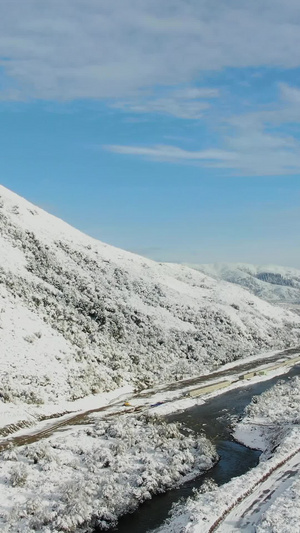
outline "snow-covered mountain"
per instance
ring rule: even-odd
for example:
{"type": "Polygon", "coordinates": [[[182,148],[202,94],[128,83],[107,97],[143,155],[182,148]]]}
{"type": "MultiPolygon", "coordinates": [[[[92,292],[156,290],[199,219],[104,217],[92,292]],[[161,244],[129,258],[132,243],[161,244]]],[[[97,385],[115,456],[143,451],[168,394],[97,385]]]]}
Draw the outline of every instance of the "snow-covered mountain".
{"type": "Polygon", "coordinates": [[[110,390],[127,383],[143,386],[155,383],[160,383],[200,373],[249,353],[298,343],[300,335],[300,317],[259,299],[238,286],[214,279],[185,266],[161,264],[107,245],[85,235],[4,188],[0,186],[0,370],[1,378],[0,393],[3,401],[20,401],[30,403],[49,402],[77,398],[92,393],[110,390]]]}
{"type": "Polygon", "coordinates": [[[189,264],[188,266],[207,275],[212,277],[217,280],[223,280],[240,285],[261,298],[272,303],[300,306],[300,270],[292,268],[270,265],[259,266],[250,264],[238,263],[216,263],[214,264],[189,264]]]}

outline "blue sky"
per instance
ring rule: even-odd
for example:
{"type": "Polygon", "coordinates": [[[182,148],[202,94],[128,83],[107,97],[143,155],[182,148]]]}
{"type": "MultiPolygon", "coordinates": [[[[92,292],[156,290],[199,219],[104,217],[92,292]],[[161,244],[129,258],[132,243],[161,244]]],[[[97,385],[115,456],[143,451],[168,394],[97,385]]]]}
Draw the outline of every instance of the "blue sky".
{"type": "Polygon", "coordinates": [[[279,264],[300,267],[300,5],[298,1],[261,0],[257,1],[151,0],[53,0],[47,2],[14,0],[0,4],[0,39],[1,181],[4,185],[101,240],[161,261],[198,262],[236,261],[279,264]]]}

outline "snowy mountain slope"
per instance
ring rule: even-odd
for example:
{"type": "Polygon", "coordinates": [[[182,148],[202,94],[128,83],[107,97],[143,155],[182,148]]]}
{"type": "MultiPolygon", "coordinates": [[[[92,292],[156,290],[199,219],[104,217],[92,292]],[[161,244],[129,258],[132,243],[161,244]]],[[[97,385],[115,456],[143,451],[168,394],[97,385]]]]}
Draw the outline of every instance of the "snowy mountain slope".
{"type": "Polygon", "coordinates": [[[55,402],[113,389],[126,383],[132,383],[141,386],[169,381],[200,373],[254,351],[298,343],[300,335],[300,317],[264,302],[238,286],[215,280],[185,266],[160,264],[102,243],[85,235],[4,188],[0,187],[0,352],[1,396],[4,401],[41,402],[55,402]]]}
{"type": "Polygon", "coordinates": [[[292,268],[271,265],[259,266],[241,263],[217,263],[213,264],[192,264],[186,265],[218,280],[223,280],[240,285],[248,290],[255,295],[272,303],[283,304],[300,305],[300,270],[292,268]]]}

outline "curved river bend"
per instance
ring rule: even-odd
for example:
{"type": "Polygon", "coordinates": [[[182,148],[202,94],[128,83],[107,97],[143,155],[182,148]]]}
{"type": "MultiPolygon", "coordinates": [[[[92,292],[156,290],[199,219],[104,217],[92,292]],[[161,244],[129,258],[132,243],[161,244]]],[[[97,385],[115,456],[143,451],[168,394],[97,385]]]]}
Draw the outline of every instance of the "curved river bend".
{"type": "Polygon", "coordinates": [[[192,429],[197,433],[206,433],[207,437],[215,443],[220,460],[210,471],[182,485],[177,489],[171,490],[164,494],[158,495],[143,503],[134,513],[125,515],[119,520],[118,527],[110,531],[121,533],[146,533],[158,527],[166,519],[173,504],[193,494],[193,490],[200,488],[205,479],[212,479],[219,485],[226,483],[232,478],[241,475],[258,464],[260,452],[256,450],[252,450],[234,441],[231,435],[231,425],[234,419],[240,416],[254,395],[259,395],[280,380],[285,381],[296,375],[300,375],[300,365],[296,365],[286,374],[262,382],[251,384],[245,387],[224,393],[199,406],[195,406],[182,412],[168,416],[166,420],[173,422],[177,421],[182,423],[184,427],[192,429]]]}

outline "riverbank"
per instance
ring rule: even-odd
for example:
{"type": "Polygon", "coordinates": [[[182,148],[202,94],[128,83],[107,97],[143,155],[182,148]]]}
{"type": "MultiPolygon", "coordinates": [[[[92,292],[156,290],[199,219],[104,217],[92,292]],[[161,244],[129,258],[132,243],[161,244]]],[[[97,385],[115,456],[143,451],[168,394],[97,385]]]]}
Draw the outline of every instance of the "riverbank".
{"type": "Polygon", "coordinates": [[[260,533],[299,531],[300,505],[300,483],[299,479],[300,459],[299,441],[300,435],[299,421],[300,380],[296,377],[283,383],[279,383],[258,397],[254,397],[246,412],[246,416],[236,427],[234,435],[246,445],[259,447],[263,452],[259,465],[247,473],[216,489],[200,495],[174,510],[172,517],[156,533],[176,533],[180,532],[199,533],[211,533],[215,531],[226,533],[237,531],[256,531],[260,533]]]}
{"type": "MultiPolygon", "coordinates": [[[[17,454],[17,457],[19,452],[22,459],[22,450],[26,449],[29,454],[34,452],[35,448],[39,457],[40,453],[44,454],[44,447],[50,445],[50,450],[51,452],[49,455],[49,451],[46,451],[46,456],[51,458],[54,453],[55,460],[46,460],[46,468],[50,471],[54,470],[54,477],[52,481],[52,486],[51,490],[55,496],[49,500],[53,505],[53,499],[54,497],[54,501],[64,501],[63,494],[69,489],[64,486],[57,484],[57,480],[60,480],[60,474],[65,471],[62,469],[66,468],[66,472],[68,472],[67,479],[69,479],[69,471],[75,472],[75,479],[79,479],[81,475],[86,475],[86,479],[81,479],[80,485],[81,483],[84,486],[89,486],[89,479],[93,480],[94,471],[88,472],[85,469],[85,461],[92,465],[97,464],[98,458],[97,453],[94,457],[94,454],[92,462],[89,458],[89,453],[87,453],[89,449],[89,445],[80,449],[76,448],[74,453],[72,441],[78,441],[78,435],[83,435],[85,440],[88,436],[88,441],[95,443],[95,438],[92,436],[93,430],[100,422],[108,427],[113,427],[117,417],[124,419],[132,416],[128,414],[128,410],[137,413],[137,407],[142,407],[148,415],[152,415],[148,420],[148,425],[156,424],[155,418],[157,415],[157,411],[162,410],[168,405],[173,405],[173,409],[181,409],[182,405],[178,402],[171,401],[172,395],[178,395],[178,390],[168,391],[169,392],[160,391],[156,392],[153,396],[149,390],[144,398],[132,398],[131,405],[127,406],[122,405],[123,400],[127,397],[124,393],[122,397],[123,399],[120,404],[120,398],[116,398],[112,403],[111,410],[107,411],[105,406],[104,412],[100,409],[97,413],[97,410],[92,410],[82,415],[79,414],[76,419],[76,423],[82,424],[81,426],[74,427],[70,429],[70,423],[75,423],[74,419],[70,420],[66,420],[66,424],[56,428],[55,430],[56,434],[52,437],[39,443],[33,444],[24,448],[22,446],[20,453],[17,448],[13,449],[13,454],[17,454]],[[154,400],[158,400],[159,395],[165,394],[165,398],[166,404],[155,405],[154,400]],[[65,459],[65,454],[70,455],[71,459],[64,463],[65,459]],[[67,441],[66,448],[62,444],[58,444],[61,438],[63,442],[67,441]],[[91,435],[86,435],[84,432],[87,431],[91,432],[91,435]],[[115,411],[121,407],[121,412],[117,412],[115,411]],[[61,437],[61,431],[64,431],[63,437],[61,437]],[[78,453],[79,455],[79,464],[78,461],[78,453]],[[141,400],[141,404],[137,403],[141,400]],[[109,421],[110,422],[106,421],[108,417],[109,421]],[[75,457],[72,456],[75,452],[75,457]],[[133,404],[136,402],[136,405],[133,404]],[[67,436],[70,435],[70,438],[67,436]],[[40,450],[41,447],[42,453],[40,450]],[[59,468],[56,466],[59,465],[59,468]],[[53,450],[51,450],[52,446],[53,450]]],[[[207,403],[204,403],[204,399],[200,397],[196,398],[189,398],[185,397],[183,401],[191,401],[195,405],[194,409],[200,408],[203,410],[208,410],[210,418],[213,416],[215,429],[218,430],[215,423],[217,419],[217,414],[212,413],[211,407],[211,403],[213,396],[216,403],[220,402],[219,403],[220,407],[218,407],[220,414],[225,401],[225,405],[228,406],[228,399],[225,399],[226,395],[230,394],[233,399],[233,404],[237,404],[236,398],[241,398],[245,393],[246,397],[245,404],[243,407],[251,400],[252,393],[248,391],[254,386],[256,391],[261,391],[270,386],[267,380],[271,378],[266,373],[262,376],[254,376],[252,383],[248,381],[242,380],[237,379],[235,383],[232,384],[232,390],[224,394],[224,389],[219,391],[215,391],[205,397],[207,403]],[[238,386],[240,389],[239,391],[235,390],[238,386]],[[220,392],[223,393],[221,396],[220,392]]],[[[170,494],[170,488],[175,485],[179,483],[183,483],[183,491],[187,485],[184,484],[186,480],[185,476],[189,475],[189,479],[192,479],[190,486],[191,491],[195,484],[195,478],[197,483],[199,472],[199,467],[197,471],[197,466],[192,464],[192,462],[186,461],[186,463],[189,469],[189,472],[183,472],[180,468],[175,476],[171,481],[171,484],[164,486],[163,490],[167,491],[168,498],[170,494]],[[179,473],[179,479],[175,477],[179,473]]],[[[114,520],[116,520],[116,516],[119,516],[133,509],[131,501],[131,498],[135,499],[135,506],[139,505],[145,499],[143,495],[144,493],[143,491],[133,494],[129,488],[127,494],[124,501],[127,502],[114,516],[114,520]],[[136,498],[137,493],[138,497],[136,498]]],[[[31,473],[34,480],[35,478],[34,491],[39,494],[39,483],[41,483],[40,479],[36,477],[36,471],[40,473],[40,464],[36,465],[34,462],[33,471],[30,470],[29,481],[31,478],[31,473]]],[[[73,494],[72,509],[68,511],[72,517],[73,515],[73,507],[76,511],[77,508],[75,504],[77,498],[78,499],[80,494],[80,500],[85,501],[82,496],[80,490],[77,494],[76,490],[71,489],[71,493],[73,494]]],[[[109,484],[118,486],[119,482],[117,478],[118,470],[115,469],[119,466],[114,465],[114,467],[111,473],[112,477],[109,484]]],[[[4,467],[2,479],[5,486],[7,490],[7,483],[11,478],[11,471],[7,472],[4,467]]],[[[227,466],[227,471],[225,477],[221,482],[223,483],[227,481],[232,477],[235,467],[231,466],[229,469],[227,466]]],[[[21,511],[15,510],[12,512],[18,514],[14,515],[19,517],[18,512],[23,512],[24,506],[27,500],[26,491],[25,492],[25,497],[23,493],[23,500],[21,497],[21,511]]],[[[228,448],[228,459],[232,455],[237,451],[239,454],[239,451],[235,449],[235,445],[231,442],[228,448]]],[[[135,450],[133,445],[128,453],[129,454],[126,463],[130,463],[131,460],[134,460],[135,454],[135,450]]],[[[281,369],[288,373],[289,369],[287,365],[280,366],[276,365],[276,369],[271,370],[273,373],[278,373],[281,369]]],[[[172,416],[177,417],[178,422],[184,421],[184,417],[188,414],[186,411],[172,416]],[[182,420],[179,418],[182,417],[182,420]]],[[[44,430],[40,436],[38,433],[36,440],[42,439],[46,436],[50,436],[48,432],[44,430]]],[[[97,505],[92,504],[89,502],[88,508],[94,509],[94,516],[96,513],[97,505]]],[[[192,385],[188,384],[186,392],[187,393],[195,388],[195,383],[192,385]]],[[[161,486],[158,491],[155,486],[149,494],[155,494],[155,492],[161,492],[161,486]]],[[[15,474],[18,480],[21,476],[21,484],[23,473],[18,471],[15,474]]],[[[140,451],[140,456],[139,461],[143,461],[143,450],[142,445],[140,451]]],[[[257,462],[257,457],[254,457],[254,463],[248,464],[249,468],[253,467],[257,462]]],[[[224,371],[230,373],[236,377],[236,375],[232,372],[233,368],[228,368],[224,371]]],[[[17,486],[17,492],[14,494],[22,494],[23,489],[17,486]]],[[[15,460],[14,455],[10,456],[10,451],[8,451],[8,457],[10,461],[15,460]]],[[[206,465],[202,465],[202,471],[208,469],[210,464],[206,463],[206,465]]],[[[155,464],[156,458],[156,454],[157,448],[154,455],[152,450],[152,459],[155,464]]],[[[101,484],[101,478],[97,479],[96,485],[98,488],[101,484]]],[[[203,433],[204,427],[202,427],[198,434],[198,438],[203,433]]],[[[114,494],[111,494],[111,500],[113,503],[116,499],[114,494]]],[[[8,446],[10,446],[10,439],[4,439],[8,446]]],[[[239,471],[237,475],[243,474],[248,468],[247,468],[242,471],[239,471]]],[[[45,485],[48,491],[50,490],[45,477],[45,485]]],[[[132,482],[127,480],[128,487],[132,487],[132,482]]],[[[174,457],[178,456],[178,450],[174,450],[174,457]]],[[[133,420],[138,420],[137,414],[132,417],[133,420]]],[[[222,454],[226,453],[226,445],[222,450],[222,454]]],[[[32,438],[32,443],[36,437],[32,435],[27,438],[32,438]]],[[[273,364],[269,362],[267,365],[271,369],[273,364]]],[[[21,440],[17,441],[19,445],[25,443],[21,440]]],[[[284,379],[288,379],[288,374],[286,374],[284,379]]],[[[241,462],[237,456],[237,463],[241,462]]],[[[213,436],[208,433],[209,439],[213,436]]],[[[25,472],[29,465],[26,464],[25,472]]],[[[104,474],[104,478],[107,471],[105,469],[104,474]]],[[[81,515],[79,512],[79,517],[83,515],[81,510],[81,515]]],[[[66,512],[63,516],[69,516],[66,512]]],[[[182,394],[182,390],[180,388],[180,394],[182,394]]],[[[74,485],[73,480],[70,485],[74,485]]],[[[94,487],[94,482],[90,484],[94,487]]],[[[65,504],[61,504],[62,509],[65,504]]],[[[115,523],[111,519],[111,524],[115,523]]],[[[35,510],[32,514],[36,515],[35,510]]],[[[130,466],[128,472],[130,472],[131,468],[130,466]]],[[[15,496],[12,501],[16,500],[15,496]]],[[[46,505],[43,503],[42,508],[46,505]]],[[[96,502],[98,498],[94,498],[96,502]]],[[[133,520],[134,515],[131,515],[133,520]]],[[[168,422],[173,421],[169,419],[168,422]]],[[[100,444],[101,444],[101,439],[99,440],[100,444]]],[[[28,477],[26,474],[26,481],[28,477]]],[[[138,530],[132,529],[136,532],[138,530]]],[[[7,531],[11,531],[8,528],[7,531]]],[[[142,530],[146,532],[146,529],[142,530]]],[[[211,471],[209,475],[210,476],[212,471],[211,471]]],[[[274,377],[273,379],[278,379],[274,377]]],[[[226,414],[222,413],[226,416],[226,414]]],[[[23,432],[26,430],[22,430],[23,432]]],[[[107,516],[109,517],[109,513],[107,516]]],[[[18,458],[17,463],[19,460],[18,458]]],[[[76,515],[77,517],[77,510],[76,515]]]]}
{"type": "MultiPolygon", "coordinates": [[[[246,407],[251,401],[253,395],[260,395],[270,388],[279,380],[289,380],[289,378],[300,373],[300,367],[295,367],[286,374],[280,378],[274,377],[270,380],[253,383],[249,382],[238,390],[226,391],[184,411],[171,414],[166,418],[170,422],[178,422],[183,424],[183,428],[190,429],[199,434],[205,433],[209,439],[213,441],[220,456],[220,461],[209,472],[190,481],[176,490],[172,490],[165,494],[153,498],[145,503],[133,514],[122,517],[115,532],[126,533],[132,531],[139,533],[149,532],[162,525],[167,518],[169,512],[174,504],[178,508],[179,503],[194,498],[194,491],[203,491],[204,486],[211,485],[211,480],[216,485],[220,486],[230,481],[234,477],[242,476],[249,470],[257,466],[261,452],[252,449],[236,442],[232,435],[232,427],[242,415],[246,407]]],[[[182,512],[184,512],[185,504],[182,505],[182,512]]]]}
{"type": "Polygon", "coordinates": [[[110,392],[90,396],[71,402],[60,402],[59,404],[37,405],[12,404],[7,402],[0,402],[0,430],[2,449],[5,445],[5,442],[10,441],[17,445],[26,443],[26,436],[38,439],[38,436],[48,436],[59,427],[76,422],[93,412],[101,411],[106,415],[126,411],[144,410],[154,415],[162,416],[203,403],[203,398],[208,399],[223,392],[223,383],[226,378],[226,389],[230,390],[246,385],[249,381],[254,382],[263,381],[271,377],[288,372],[289,368],[299,356],[299,347],[288,349],[284,351],[274,351],[260,354],[228,364],[210,374],[165,385],[135,393],[132,386],[128,385],[110,392]],[[199,393],[193,394],[197,389],[197,384],[200,388],[199,393]],[[208,384],[213,390],[207,390],[208,384]],[[128,405],[124,406],[125,400],[128,405]]]}
{"type": "Polygon", "coordinates": [[[142,416],[125,415],[108,420],[99,419],[88,425],[74,427],[62,433],[58,433],[46,440],[21,447],[8,449],[1,454],[0,471],[0,531],[14,533],[18,531],[29,532],[33,530],[43,532],[75,531],[79,528],[91,532],[97,526],[104,530],[115,525],[120,515],[132,511],[153,494],[162,493],[211,468],[217,460],[216,450],[206,437],[191,433],[184,435],[176,424],[168,424],[162,420],[148,419],[142,416]]]}

